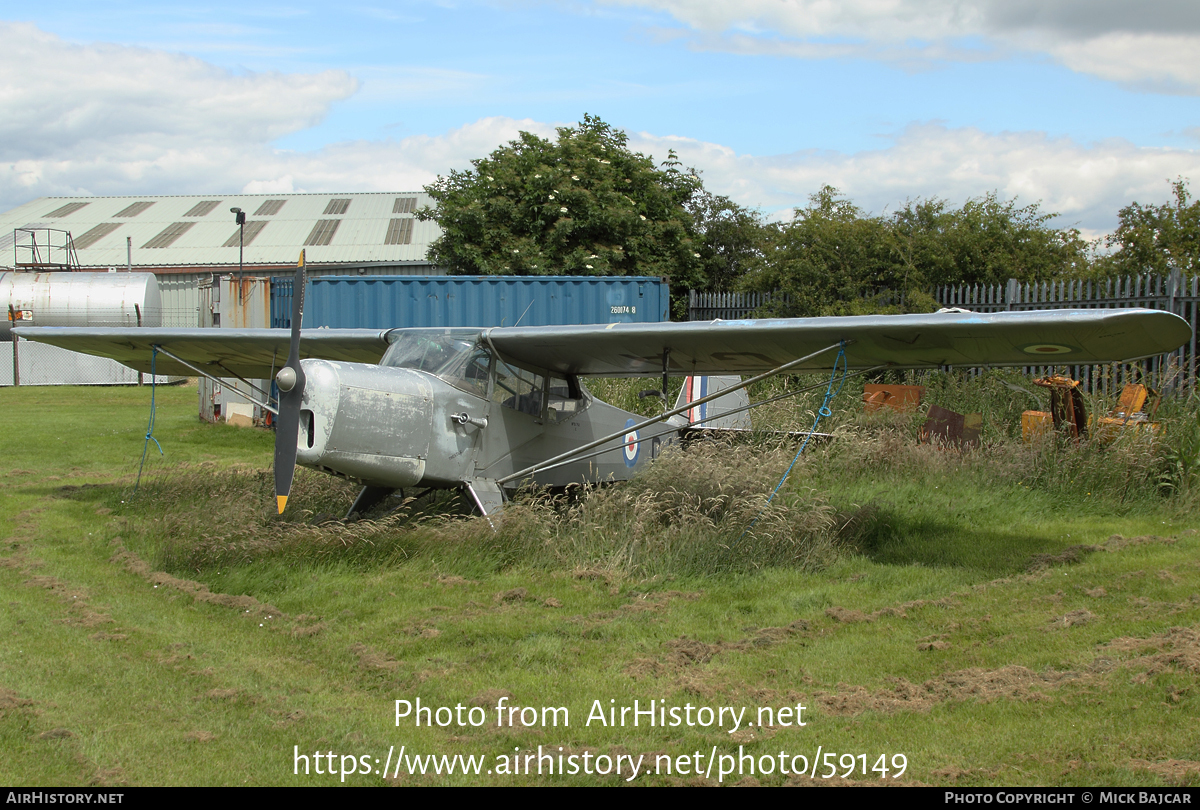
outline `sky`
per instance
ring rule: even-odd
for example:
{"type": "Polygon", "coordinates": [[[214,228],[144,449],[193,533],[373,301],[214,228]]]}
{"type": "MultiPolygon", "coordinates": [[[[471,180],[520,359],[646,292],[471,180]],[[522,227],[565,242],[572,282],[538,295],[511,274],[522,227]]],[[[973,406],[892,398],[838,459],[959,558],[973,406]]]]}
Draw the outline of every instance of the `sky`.
{"type": "Polygon", "coordinates": [[[1177,176],[1200,182],[1200,4],[1192,0],[753,0],[416,0],[383,4],[74,2],[68,0],[0,20],[0,211],[43,196],[231,193],[413,191],[492,152],[525,130],[547,137],[592,113],[628,134],[631,147],[660,161],[673,149],[685,165],[699,169],[706,188],[780,220],[828,183],[868,212],[883,215],[913,199],[940,198],[955,206],[990,192],[1058,215],[1053,224],[1096,238],[1112,230],[1123,205],[1166,203],[1177,176]]]}

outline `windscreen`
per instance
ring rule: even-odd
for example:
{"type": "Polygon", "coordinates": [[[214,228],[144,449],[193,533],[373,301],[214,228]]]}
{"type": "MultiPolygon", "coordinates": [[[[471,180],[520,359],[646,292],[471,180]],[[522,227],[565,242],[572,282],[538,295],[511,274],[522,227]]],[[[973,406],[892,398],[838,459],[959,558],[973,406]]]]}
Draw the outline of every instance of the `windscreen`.
{"type": "Polygon", "coordinates": [[[486,396],[490,355],[478,342],[479,330],[442,330],[406,330],[394,332],[389,337],[392,342],[379,364],[383,366],[420,370],[434,375],[456,387],[481,396],[486,396]]]}

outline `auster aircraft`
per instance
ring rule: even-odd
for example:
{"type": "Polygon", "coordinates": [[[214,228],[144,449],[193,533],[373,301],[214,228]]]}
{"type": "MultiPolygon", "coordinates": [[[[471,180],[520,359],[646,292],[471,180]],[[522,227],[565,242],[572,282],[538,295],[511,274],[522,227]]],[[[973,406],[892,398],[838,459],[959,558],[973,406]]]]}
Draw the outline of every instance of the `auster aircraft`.
{"type": "MultiPolygon", "coordinates": [[[[1149,357],[1174,350],[1192,337],[1188,323],[1172,313],[1140,309],[1027,311],[986,314],[957,311],[910,315],[573,326],[365,330],[301,330],[303,293],[294,295],[292,329],[17,328],[20,337],[116,360],[136,370],[161,374],[275,379],[281,393],[276,414],[275,479],[278,511],[284,511],[296,463],[359,483],[363,488],[350,512],[365,511],[395,491],[414,487],[462,489],[484,516],[499,510],[510,491],[527,481],[549,486],[628,479],[684,431],[696,425],[738,427],[746,385],[779,373],[830,370],[841,349],[848,369],[931,368],[946,366],[1084,364],[1149,357]],[[590,396],[580,379],[589,376],[662,376],[664,398],[669,374],[690,375],[678,405],[649,420],[590,396]],[[703,375],[758,375],[735,385],[730,379],[703,375]]],[[[293,289],[305,290],[302,264],[293,289]]]]}

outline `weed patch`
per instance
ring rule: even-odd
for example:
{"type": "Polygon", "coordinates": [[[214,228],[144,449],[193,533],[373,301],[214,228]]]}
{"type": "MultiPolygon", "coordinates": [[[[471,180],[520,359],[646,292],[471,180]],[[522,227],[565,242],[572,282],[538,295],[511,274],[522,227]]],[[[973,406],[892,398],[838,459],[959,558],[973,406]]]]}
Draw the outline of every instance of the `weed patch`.
{"type": "MultiPolygon", "coordinates": [[[[134,510],[144,518],[141,542],[168,571],[199,571],[271,560],[312,564],[388,565],[423,559],[447,570],[491,572],[517,565],[570,568],[614,582],[658,576],[700,575],[781,565],[814,571],[835,557],[837,542],[833,510],[814,492],[791,488],[768,506],[767,497],[789,460],[786,449],[702,443],[665,454],[645,474],[622,486],[584,488],[565,495],[525,492],[494,521],[417,513],[408,506],[377,520],[308,522],[296,519],[280,522],[266,510],[271,482],[268,473],[244,470],[183,469],[146,487],[134,510]]],[[[310,493],[328,477],[300,472],[292,494],[295,502],[311,505],[310,493]]],[[[335,493],[319,495],[318,509],[348,505],[354,492],[335,486],[335,493]]]]}

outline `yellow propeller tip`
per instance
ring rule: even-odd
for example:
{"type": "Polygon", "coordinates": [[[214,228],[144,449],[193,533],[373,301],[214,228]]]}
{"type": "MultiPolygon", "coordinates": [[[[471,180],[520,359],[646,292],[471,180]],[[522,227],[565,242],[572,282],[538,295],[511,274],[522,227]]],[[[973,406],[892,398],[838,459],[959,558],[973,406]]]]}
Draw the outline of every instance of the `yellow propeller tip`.
{"type": "Polygon", "coordinates": [[[288,495],[278,495],[277,498],[277,502],[278,514],[282,514],[285,508],[288,499],[288,495]]]}

